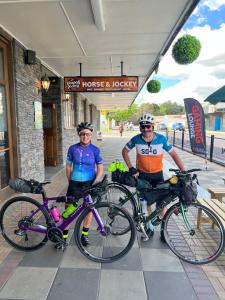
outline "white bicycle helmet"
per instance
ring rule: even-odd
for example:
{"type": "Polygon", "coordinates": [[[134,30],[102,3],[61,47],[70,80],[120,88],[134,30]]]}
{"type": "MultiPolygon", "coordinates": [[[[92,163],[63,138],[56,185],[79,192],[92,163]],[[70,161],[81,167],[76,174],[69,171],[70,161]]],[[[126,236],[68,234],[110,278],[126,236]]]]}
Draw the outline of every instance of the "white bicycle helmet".
{"type": "Polygon", "coordinates": [[[140,117],[139,122],[141,124],[154,124],[154,118],[151,114],[147,113],[145,113],[140,117]]]}
{"type": "Polygon", "coordinates": [[[77,129],[78,134],[84,129],[89,129],[92,133],[93,129],[93,125],[91,123],[87,122],[80,122],[82,123],[78,124],[77,129]]]}

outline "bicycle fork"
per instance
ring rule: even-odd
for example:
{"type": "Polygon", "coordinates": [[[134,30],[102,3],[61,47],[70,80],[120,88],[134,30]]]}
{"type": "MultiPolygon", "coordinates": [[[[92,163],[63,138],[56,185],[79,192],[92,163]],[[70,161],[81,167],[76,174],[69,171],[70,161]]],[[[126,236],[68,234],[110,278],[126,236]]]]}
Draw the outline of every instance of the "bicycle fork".
{"type": "Polygon", "coordinates": [[[100,216],[98,212],[95,208],[92,208],[91,210],[96,221],[98,225],[98,228],[103,236],[106,236],[107,235],[106,228],[105,228],[100,216]]]}
{"type": "Polygon", "coordinates": [[[183,205],[182,202],[180,203],[181,213],[182,217],[184,221],[184,223],[190,235],[193,236],[195,234],[195,230],[193,229],[192,228],[187,218],[185,210],[183,205]]]}

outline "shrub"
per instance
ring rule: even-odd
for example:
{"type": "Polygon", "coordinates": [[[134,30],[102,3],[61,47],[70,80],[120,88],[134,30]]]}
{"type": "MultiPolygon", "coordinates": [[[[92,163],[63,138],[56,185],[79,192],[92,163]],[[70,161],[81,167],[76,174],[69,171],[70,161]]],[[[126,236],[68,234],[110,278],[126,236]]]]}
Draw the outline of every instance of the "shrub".
{"type": "Polygon", "coordinates": [[[150,80],[147,84],[147,89],[149,93],[158,93],[160,91],[161,87],[160,81],[158,80],[150,80]]]}
{"type": "Polygon", "coordinates": [[[172,51],[172,55],[175,61],[179,64],[189,64],[196,60],[200,53],[201,48],[201,44],[199,40],[195,37],[187,34],[188,35],[185,35],[179,39],[177,41],[174,45],[172,51]]]}

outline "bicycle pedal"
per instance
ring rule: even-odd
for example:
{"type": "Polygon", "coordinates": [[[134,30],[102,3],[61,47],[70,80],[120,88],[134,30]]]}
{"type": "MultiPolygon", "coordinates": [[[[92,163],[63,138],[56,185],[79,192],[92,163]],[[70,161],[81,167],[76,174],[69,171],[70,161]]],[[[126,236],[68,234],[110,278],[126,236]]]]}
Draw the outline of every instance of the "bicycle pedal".
{"type": "Polygon", "coordinates": [[[68,243],[58,243],[55,245],[55,249],[58,250],[60,250],[64,252],[68,245],[68,243]]]}
{"type": "Polygon", "coordinates": [[[143,242],[147,242],[149,239],[149,237],[147,237],[141,236],[142,243],[143,242]]]}

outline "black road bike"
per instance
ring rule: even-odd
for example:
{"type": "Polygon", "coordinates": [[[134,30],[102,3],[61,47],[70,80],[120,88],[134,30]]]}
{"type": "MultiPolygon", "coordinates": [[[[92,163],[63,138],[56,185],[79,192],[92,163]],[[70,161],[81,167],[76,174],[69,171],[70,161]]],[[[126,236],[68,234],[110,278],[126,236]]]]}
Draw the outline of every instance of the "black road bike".
{"type": "MultiPolygon", "coordinates": [[[[176,173],[171,178],[155,186],[140,190],[137,188],[132,191],[122,184],[118,182],[113,182],[108,185],[105,199],[110,202],[113,202],[127,209],[133,217],[137,231],[141,232],[145,239],[148,240],[147,225],[149,219],[155,227],[161,223],[161,229],[160,231],[161,239],[165,241],[172,252],[181,259],[192,264],[206,264],[215,260],[222,252],[224,248],[224,227],[219,217],[210,209],[197,202],[197,186],[198,182],[197,175],[192,172],[202,171],[199,169],[193,169],[183,172],[176,169],[169,169],[176,173]],[[157,204],[156,208],[148,217],[142,211],[141,199],[140,199],[143,194],[157,204]],[[163,218],[159,217],[162,208],[167,206],[169,208],[163,218]],[[206,221],[200,224],[200,215],[204,216],[206,221]]],[[[112,233],[119,236],[127,233],[130,229],[127,227],[120,231],[116,231],[112,233]]]]}

